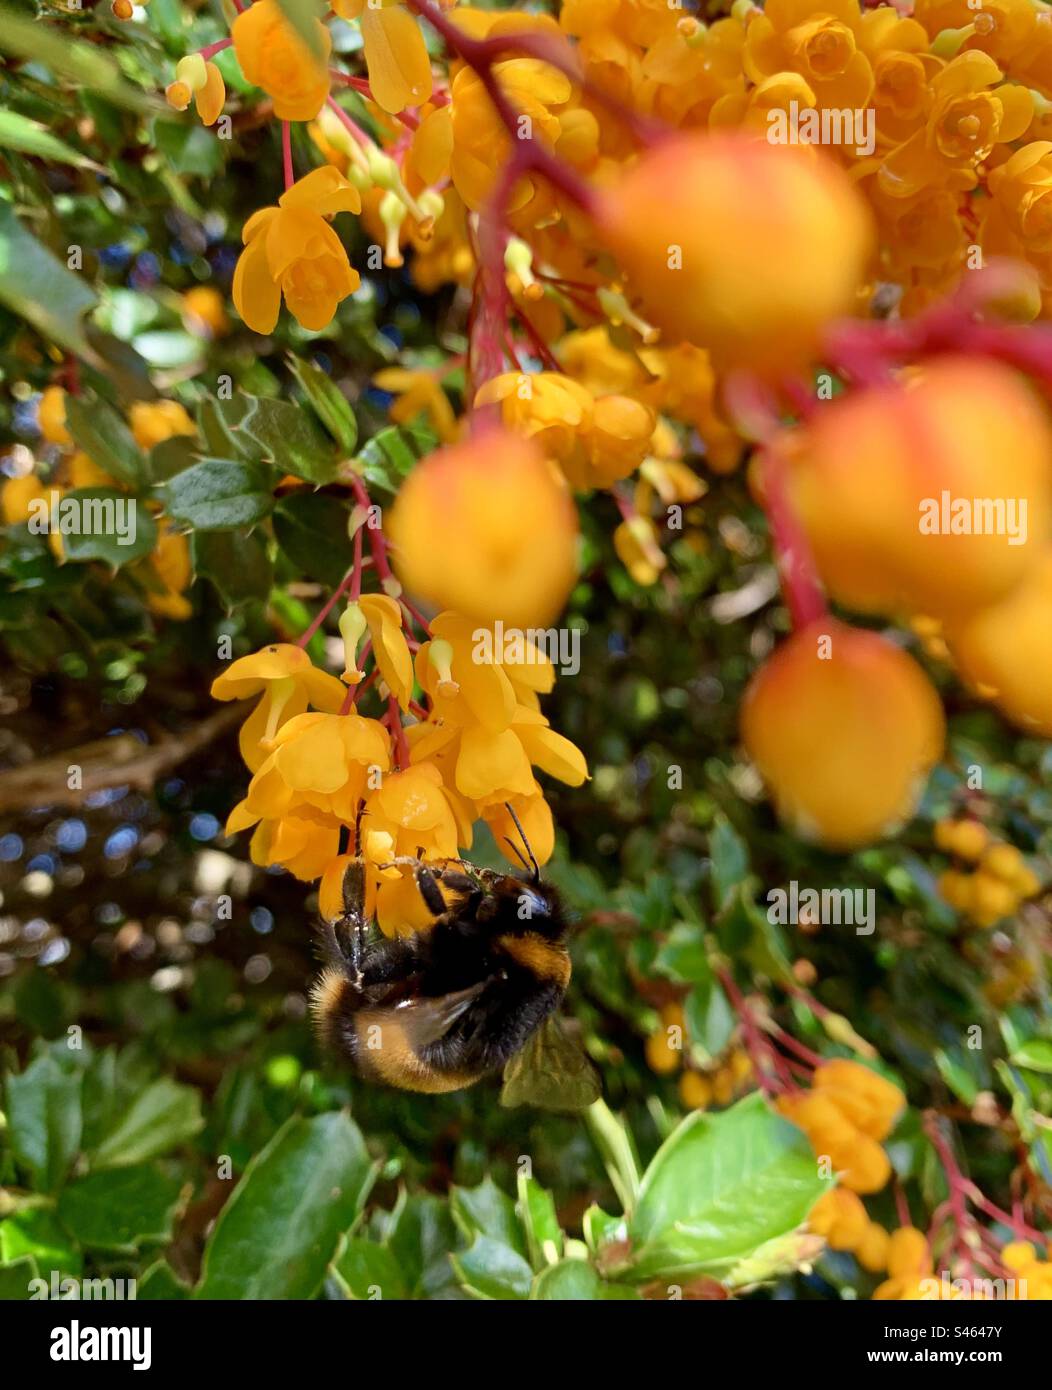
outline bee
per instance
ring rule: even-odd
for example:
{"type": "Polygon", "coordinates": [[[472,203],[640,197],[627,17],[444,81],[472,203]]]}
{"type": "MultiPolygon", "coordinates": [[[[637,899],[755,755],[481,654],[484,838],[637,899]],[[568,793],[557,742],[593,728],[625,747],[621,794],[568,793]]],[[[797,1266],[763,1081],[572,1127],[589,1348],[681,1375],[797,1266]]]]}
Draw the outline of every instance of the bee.
{"type": "Polygon", "coordinates": [[[512,811],[529,859],[517,854],[530,875],[506,874],[454,860],[431,863],[408,857],[391,862],[412,868],[417,887],[434,920],[429,930],[379,940],[365,916],[365,864],[359,857],[350,862],[343,878],[343,914],[323,927],[320,944],[325,964],[311,991],[312,1014],[320,1041],[365,1079],[409,1091],[436,1094],[463,1089],[503,1067],[502,1105],[533,1104],[556,1110],[581,1110],[599,1096],[598,1077],[584,1053],[561,1030],[556,1015],[571,977],[571,963],[566,946],[567,922],[556,889],[541,880],[539,866],[512,811]]]}

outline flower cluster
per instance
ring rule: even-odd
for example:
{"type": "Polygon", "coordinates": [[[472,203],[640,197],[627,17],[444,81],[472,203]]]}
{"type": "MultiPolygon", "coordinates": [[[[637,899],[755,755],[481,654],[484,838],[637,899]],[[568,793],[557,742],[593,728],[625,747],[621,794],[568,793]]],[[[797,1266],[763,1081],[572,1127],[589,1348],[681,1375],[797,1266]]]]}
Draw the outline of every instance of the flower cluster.
{"type": "MultiPolygon", "coordinates": [[[[540,709],[540,697],[554,687],[555,671],[550,659],[526,635],[508,645],[494,629],[453,611],[440,612],[429,625],[400,599],[397,580],[386,578],[387,591],[361,594],[361,534],[357,561],[344,587],[352,595],[339,618],[345,665],[339,677],[317,667],[302,644],[277,643],[234,661],[212,684],[215,699],[255,701],[240,731],[240,749],[251,776],[245,796],[228,818],[229,834],[252,827],[251,856],[256,864],[280,866],[304,881],[320,880],[320,909],[331,918],[339,913],[343,872],[349,856],[360,856],[368,864],[367,907],[388,935],[420,929],[431,921],[406,862],[418,858],[444,862],[471,848],[475,823],[483,819],[513,860],[522,829],[538,862],[547,862],[554,849],[554,822],[536,771],[577,786],[589,775],[581,752],[552,728],[540,709]],[[371,690],[384,709],[379,717],[360,713],[358,700],[371,690]]],[[[384,538],[373,535],[374,560],[385,555],[384,538]]],[[[320,619],[333,609],[339,590],[320,619]]]]}
{"type": "Polygon", "coordinates": [[[973,819],[939,821],[935,828],[935,843],[937,848],[953,856],[964,865],[975,866],[971,872],[966,868],[947,869],[939,878],[939,890],[946,901],[980,928],[989,928],[1005,918],[1014,915],[1022,902],[1038,893],[1040,881],[1016,847],[1000,841],[994,841],[983,824],[973,819]]]}
{"type": "Polygon", "coordinates": [[[753,1067],[748,1052],[739,1045],[730,1046],[722,1057],[704,1066],[697,1065],[691,1053],[684,1010],[680,1002],[665,1004],[659,1011],[659,1026],[646,1038],[645,1053],[648,1066],[657,1076],[679,1073],[678,1090],[681,1103],[689,1109],[708,1109],[711,1105],[725,1106],[749,1088],[753,1075],[753,1067]]]}
{"type": "Polygon", "coordinates": [[[873,1193],[884,1187],[891,1174],[891,1164],[880,1142],[890,1134],[906,1101],[901,1090],[869,1068],[848,1059],[834,1059],[819,1066],[814,1072],[812,1089],[805,1092],[790,1092],[778,1101],[779,1112],[805,1131],[818,1157],[827,1157],[842,1186],[855,1193],[873,1193]]]}

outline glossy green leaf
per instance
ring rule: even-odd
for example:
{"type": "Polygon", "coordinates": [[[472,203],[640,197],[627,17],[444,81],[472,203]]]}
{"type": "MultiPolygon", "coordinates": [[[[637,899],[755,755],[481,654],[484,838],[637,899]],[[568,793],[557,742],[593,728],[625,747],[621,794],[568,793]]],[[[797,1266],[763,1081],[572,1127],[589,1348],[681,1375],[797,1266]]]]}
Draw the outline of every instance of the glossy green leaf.
{"type": "Polygon", "coordinates": [[[162,1076],[145,1088],[123,1113],[118,1123],[102,1140],[90,1158],[92,1170],[136,1164],[164,1153],[184,1142],[199,1131],[203,1124],[198,1091],[162,1076]]]}
{"type": "Polygon", "coordinates": [[[339,459],[334,444],[310,411],[302,406],[279,400],[257,397],[237,428],[259,444],[263,457],[270,462],[283,474],[291,474],[317,485],[329,484],[339,471],[339,459]]]}
{"type": "Polygon", "coordinates": [[[803,1133],[774,1113],[756,1092],[719,1114],[696,1112],[685,1118],[656,1154],[643,1177],[638,1202],[627,1226],[632,1249],[627,1263],[633,1280],[708,1274],[718,1278],[754,1256],[770,1242],[789,1235],[802,1224],[815,1201],[831,1184],[819,1176],[813,1152],[803,1133]]]}
{"type": "Polygon", "coordinates": [[[130,1253],[141,1245],[160,1243],[170,1238],[174,1214],[179,1201],[182,1183],[178,1179],[167,1175],[154,1163],[91,1173],[69,1184],[60,1195],[57,1215],[71,1235],[87,1248],[130,1253]]]}
{"type": "Polygon", "coordinates": [[[101,487],[74,489],[61,498],[51,517],[52,529],[61,532],[65,559],[72,561],[101,561],[115,570],[150,553],[157,542],[157,525],[143,502],[118,489],[101,487]]]}
{"type": "Polygon", "coordinates": [[[524,1256],[500,1241],[484,1235],[478,1235],[468,1250],[451,1256],[451,1262],[464,1290],[474,1297],[486,1300],[511,1300],[528,1298],[532,1283],[533,1271],[524,1256]]]}
{"type": "Polygon", "coordinates": [[[363,1301],[400,1300],[408,1297],[408,1291],[402,1271],[394,1254],[388,1247],[369,1240],[352,1238],[347,1241],[332,1268],[334,1273],[350,1298],[363,1301]]]}
{"type": "Polygon", "coordinates": [[[305,576],[319,581],[331,589],[337,587],[353,563],[353,546],[347,531],[350,510],[335,497],[301,489],[278,500],[273,513],[274,534],[281,549],[297,569],[305,576]]]}
{"type": "Polygon", "coordinates": [[[318,1290],[341,1235],[351,1227],[376,1176],[358,1127],[343,1112],[332,1112],[307,1119],[296,1117],[289,1120],[251,1163],[221,1213],[206,1247],[197,1297],[227,1299],[310,1298],[318,1290]]]}
{"type": "Polygon", "coordinates": [[[23,1257],[9,1264],[0,1264],[0,1301],[29,1301],[35,1292],[33,1282],[41,1277],[33,1258],[23,1257]]]}
{"type": "Polygon", "coordinates": [[[250,600],[265,600],[270,591],[272,580],[272,567],[265,538],[260,531],[231,530],[191,533],[191,555],[195,573],[210,580],[229,612],[250,600]]]}
{"type": "Polygon", "coordinates": [[[126,422],[109,403],[98,399],[66,395],[66,424],[70,434],[79,448],[89,455],[93,462],[119,482],[135,487],[145,480],[146,460],[126,422]]]}
{"type": "Polygon", "coordinates": [[[35,1190],[50,1192],[58,1188],[65,1178],[79,1147],[82,1123],[81,1104],[81,1074],[62,1068],[49,1053],[35,1059],[23,1072],[9,1076],[6,1085],[6,1110],[9,1142],[16,1161],[27,1174],[35,1190]]]}
{"type": "Polygon", "coordinates": [[[272,482],[266,470],[258,466],[225,459],[208,458],[179,473],[164,486],[161,494],[167,514],[177,522],[200,530],[229,530],[258,522],[273,508],[272,482]]]}
{"type": "Polygon", "coordinates": [[[101,172],[102,167],[58,138],[45,126],[13,110],[0,111],[0,146],[56,162],[64,163],[101,172]]]}
{"type": "Polygon", "coordinates": [[[357,422],[350,403],[330,376],[310,362],[292,357],[289,364],[312,406],[344,456],[350,455],[356,446],[358,435],[357,422]]]}
{"type": "Polygon", "coordinates": [[[450,1195],[450,1209],[459,1227],[469,1240],[480,1234],[488,1236],[512,1249],[524,1259],[527,1255],[526,1239],[512,1199],[506,1194],[487,1176],[477,1187],[470,1189],[454,1187],[450,1195]]]}
{"type": "Polygon", "coordinates": [[[1024,1043],[1012,1053],[1011,1060],[1015,1065],[1044,1073],[1052,1073],[1052,1041],[1045,1039],[1035,1038],[1024,1043]]]}
{"type": "Polygon", "coordinates": [[[0,202],[0,303],[38,329],[45,339],[67,348],[93,361],[97,360],[84,335],[82,316],[97,304],[97,297],[81,275],[69,269],[19,220],[9,203],[0,202]]]}

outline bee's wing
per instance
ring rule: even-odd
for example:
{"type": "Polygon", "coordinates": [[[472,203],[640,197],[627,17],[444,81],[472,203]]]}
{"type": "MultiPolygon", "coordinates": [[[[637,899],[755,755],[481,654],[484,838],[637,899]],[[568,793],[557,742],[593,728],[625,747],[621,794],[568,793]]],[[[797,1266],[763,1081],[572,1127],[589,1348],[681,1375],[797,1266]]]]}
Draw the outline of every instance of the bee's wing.
{"type": "Polygon", "coordinates": [[[553,1015],[533,1034],[521,1051],[506,1064],[500,1102],[502,1106],[510,1108],[526,1104],[549,1110],[571,1112],[583,1110],[601,1096],[599,1074],[580,1045],[565,1034],[557,1016],[553,1015]]]}
{"type": "Polygon", "coordinates": [[[395,1005],[394,1013],[411,1047],[418,1050],[443,1038],[450,1028],[466,1011],[488,984],[489,980],[483,980],[468,988],[433,997],[417,997],[395,1005]]]}

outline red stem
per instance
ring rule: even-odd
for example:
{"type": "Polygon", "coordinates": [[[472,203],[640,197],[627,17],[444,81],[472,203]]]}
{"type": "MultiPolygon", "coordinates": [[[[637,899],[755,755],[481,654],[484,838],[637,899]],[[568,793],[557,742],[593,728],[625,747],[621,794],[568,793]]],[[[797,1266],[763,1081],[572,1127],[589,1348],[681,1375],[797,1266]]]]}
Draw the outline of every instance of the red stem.
{"type": "Polygon", "coordinates": [[[823,592],[819,583],[808,540],[788,497],[785,480],[785,464],[774,451],[765,450],[761,458],[764,503],[784,594],[794,629],[800,630],[829,614],[823,592]]]}
{"type": "Polygon", "coordinates": [[[368,136],[362,130],[335,100],[331,95],[326,99],[326,105],[334,112],[337,117],[359,145],[365,146],[371,143],[368,136]]]}
{"type": "Polygon", "coordinates": [[[282,121],[282,147],[285,190],[287,191],[295,184],[295,178],[292,158],[291,141],[291,124],[287,121],[282,121]]]}
{"type": "Polygon", "coordinates": [[[199,54],[206,62],[216,54],[232,46],[233,42],[233,38],[227,37],[206,46],[199,50],[199,54]]]}

